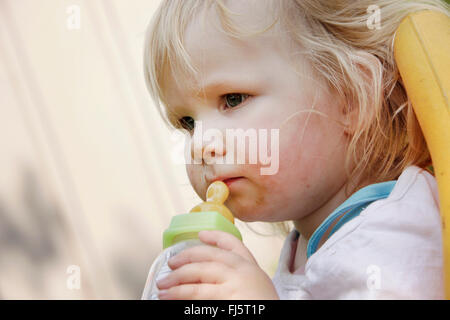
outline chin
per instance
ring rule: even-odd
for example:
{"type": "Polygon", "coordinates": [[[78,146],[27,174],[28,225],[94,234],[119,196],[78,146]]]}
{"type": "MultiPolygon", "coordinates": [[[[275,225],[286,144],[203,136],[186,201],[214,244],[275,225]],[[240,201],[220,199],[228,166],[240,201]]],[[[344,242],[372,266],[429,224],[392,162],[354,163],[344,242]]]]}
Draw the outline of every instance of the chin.
{"type": "Polygon", "coordinates": [[[268,222],[272,219],[271,215],[263,210],[255,208],[254,205],[245,205],[231,203],[227,206],[233,214],[236,219],[246,222],[268,222]]]}

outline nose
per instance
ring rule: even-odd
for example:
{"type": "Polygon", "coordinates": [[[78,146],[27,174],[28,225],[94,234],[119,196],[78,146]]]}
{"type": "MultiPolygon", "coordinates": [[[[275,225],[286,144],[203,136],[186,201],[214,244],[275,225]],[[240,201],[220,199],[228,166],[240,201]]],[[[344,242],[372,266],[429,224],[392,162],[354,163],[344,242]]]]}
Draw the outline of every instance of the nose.
{"type": "Polygon", "coordinates": [[[209,124],[204,121],[196,121],[195,126],[194,133],[191,138],[191,144],[190,146],[192,163],[197,164],[225,163],[222,161],[226,154],[226,149],[224,141],[225,139],[224,130],[214,126],[214,122],[209,124]]]}

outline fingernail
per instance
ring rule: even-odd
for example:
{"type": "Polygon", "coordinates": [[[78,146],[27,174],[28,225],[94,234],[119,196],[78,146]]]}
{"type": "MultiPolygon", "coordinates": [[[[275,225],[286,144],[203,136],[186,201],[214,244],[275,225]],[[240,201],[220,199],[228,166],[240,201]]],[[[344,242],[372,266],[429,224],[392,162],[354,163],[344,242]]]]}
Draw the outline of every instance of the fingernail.
{"type": "Polygon", "coordinates": [[[169,267],[176,265],[176,263],[178,263],[179,258],[176,256],[172,257],[168,260],[168,263],[169,267]]]}
{"type": "Polygon", "coordinates": [[[172,262],[176,261],[176,256],[171,257],[168,261],[168,263],[174,263],[172,262]]]}
{"type": "Polygon", "coordinates": [[[207,235],[211,233],[213,231],[211,230],[203,230],[198,233],[201,234],[203,235],[203,234],[207,235]]]}
{"type": "Polygon", "coordinates": [[[158,288],[160,288],[164,287],[168,285],[170,281],[171,280],[166,277],[163,278],[157,281],[157,283],[156,283],[158,288]]]}
{"type": "Polygon", "coordinates": [[[168,294],[168,290],[160,290],[158,294],[158,298],[161,300],[168,299],[169,295],[168,294]]]}

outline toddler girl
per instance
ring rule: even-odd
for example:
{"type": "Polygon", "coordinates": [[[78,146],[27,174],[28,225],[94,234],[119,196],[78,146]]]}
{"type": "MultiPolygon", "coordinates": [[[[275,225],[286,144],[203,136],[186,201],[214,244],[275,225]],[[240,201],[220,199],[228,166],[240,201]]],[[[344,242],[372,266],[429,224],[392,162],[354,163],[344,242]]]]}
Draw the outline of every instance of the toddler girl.
{"type": "Polygon", "coordinates": [[[400,21],[409,13],[424,9],[438,10],[448,14],[448,8],[441,0],[405,1],[393,0],[373,1],[359,0],[163,0],[149,25],[144,56],[146,82],[155,104],[167,123],[188,133],[192,144],[186,167],[190,182],[202,199],[212,181],[221,180],[228,184],[231,193],[225,205],[242,221],[293,222],[294,227],[287,235],[275,276],[271,280],[258,265],[249,250],[232,235],[217,231],[200,231],[199,238],[210,246],[199,246],[186,250],[169,260],[169,266],[175,271],[158,283],[161,299],[368,299],[443,298],[442,253],[440,217],[436,182],[432,172],[427,171],[431,163],[430,155],[395,65],[393,53],[393,39],[400,21]],[[224,132],[239,129],[248,133],[275,128],[278,134],[269,145],[271,159],[278,159],[277,171],[263,175],[261,169],[265,164],[222,161],[235,151],[228,143],[195,143],[194,135],[210,130],[224,132]],[[201,162],[192,161],[195,154],[201,154],[201,162]]]}

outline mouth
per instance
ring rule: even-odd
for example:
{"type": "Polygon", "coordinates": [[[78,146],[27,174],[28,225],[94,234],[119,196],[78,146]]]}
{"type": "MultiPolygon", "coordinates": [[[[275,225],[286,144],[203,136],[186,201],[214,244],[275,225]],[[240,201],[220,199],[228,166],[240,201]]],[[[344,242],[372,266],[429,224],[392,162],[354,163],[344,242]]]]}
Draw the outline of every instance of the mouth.
{"type": "Polygon", "coordinates": [[[238,177],[220,177],[213,180],[212,182],[217,181],[221,181],[225,183],[228,187],[232,184],[245,178],[241,176],[238,177]]]}

